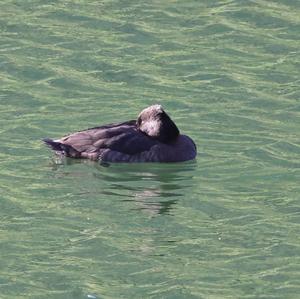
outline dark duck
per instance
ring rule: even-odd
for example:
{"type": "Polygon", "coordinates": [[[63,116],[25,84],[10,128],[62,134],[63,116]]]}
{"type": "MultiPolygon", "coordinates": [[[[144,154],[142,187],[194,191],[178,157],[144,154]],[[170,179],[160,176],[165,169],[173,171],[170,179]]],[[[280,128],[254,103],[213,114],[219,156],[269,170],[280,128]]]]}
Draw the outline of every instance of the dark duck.
{"type": "Polygon", "coordinates": [[[139,115],[137,120],[132,120],[125,122],[109,124],[73,133],[59,139],[53,140],[48,138],[43,140],[47,145],[58,154],[68,157],[88,159],[105,162],[126,162],[130,163],[141,162],[180,162],[194,159],[196,156],[196,146],[192,139],[185,135],[180,134],[178,128],[168,115],[163,109],[161,105],[152,105],[142,111],[139,115]]]}

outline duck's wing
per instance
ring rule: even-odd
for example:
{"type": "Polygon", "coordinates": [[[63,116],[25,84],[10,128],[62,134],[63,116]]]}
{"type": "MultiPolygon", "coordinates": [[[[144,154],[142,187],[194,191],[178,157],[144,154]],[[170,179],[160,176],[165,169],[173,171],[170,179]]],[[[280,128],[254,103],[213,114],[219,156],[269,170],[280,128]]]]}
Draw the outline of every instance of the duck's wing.
{"type": "Polygon", "coordinates": [[[73,133],[67,135],[58,140],[61,142],[68,143],[76,142],[80,139],[82,139],[83,140],[87,138],[93,141],[95,140],[113,137],[114,136],[118,134],[122,131],[125,131],[131,128],[134,128],[135,126],[136,121],[132,120],[130,121],[118,123],[114,123],[106,125],[94,127],[73,133]]]}
{"type": "Polygon", "coordinates": [[[108,152],[117,152],[121,155],[127,155],[132,156],[144,152],[149,151],[153,146],[157,144],[157,141],[147,136],[136,129],[135,125],[135,121],[128,121],[130,122],[116,123],[92,128],[74,133],[66,136],[58,140],[54,140],[48,139],[44,140],[52,149],[58,152],[61,152],[65,155],[71,157],[80,157],[92,159],[97,159],[105,152],[107,157],[108,152]]]}
{"type": "Polygon", "coordinates": [[[85,151],[91,152],[98,149],[102,146],[105,146],[102,141],[112,139],[121,134],[128,131],[128,130],[132,130],[135,126],[135,121],[127,121],[129,122],[116,123],[95,127],[73,133],[65,136],[55,141],[60,143],[66,145],[73,147],[77,151],[81,153],[85,151]],[[97,146],[94,145],[97,144],[97,146]]]}
{"type": "Polygon", "coordinates": [[[142,152],[148,151],[154,146],[158,144],[158,141],[154,139],[147,136],[139,131],[134,129],[130,129],[121,133],[110,138],[105,139],[101,139],[95,142],[94,146],[99,149],[103,149],[103,148],[119,152],[123,154],[131,155],[138,154],[142,152]]]}

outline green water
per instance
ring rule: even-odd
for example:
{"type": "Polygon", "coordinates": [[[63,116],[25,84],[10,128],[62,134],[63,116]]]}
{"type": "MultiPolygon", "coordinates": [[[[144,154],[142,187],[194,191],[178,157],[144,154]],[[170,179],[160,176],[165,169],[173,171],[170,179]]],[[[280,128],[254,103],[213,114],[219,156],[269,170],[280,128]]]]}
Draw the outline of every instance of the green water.
{"type": "Polygon", "coordinates": [[[299,0],[213,1],[128,1],[118,0],[92,1],[2,0],[0,4],[0,292],[0,298],[245,298],[300,298],[300,135],[300,4],[299,0]],[[70,132],[101,124],[135,118],[140,110],[153,103],[161,103],[174,119],[181,131],[191,136],[199,146],[196,162],[161,165],[150,164],[101,166],[89,161],[57,161],[40,140],[45,137],[59,137],[70,132]]]}

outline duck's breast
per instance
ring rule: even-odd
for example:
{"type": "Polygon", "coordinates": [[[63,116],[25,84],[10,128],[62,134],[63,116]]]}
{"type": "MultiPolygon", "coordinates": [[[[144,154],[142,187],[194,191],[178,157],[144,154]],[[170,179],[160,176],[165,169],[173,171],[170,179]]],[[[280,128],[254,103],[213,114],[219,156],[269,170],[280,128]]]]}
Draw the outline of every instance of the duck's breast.
{"type": "Polygon", "coordinates": [[[195,144],[192,139],[185,135],[179,135],[174,143],[166,144],[161,144],[158,148],[154,149],[157,153],[161,162],[179,162],[191,160],[195,159],[196,155],[196,148],[195,144]]]}

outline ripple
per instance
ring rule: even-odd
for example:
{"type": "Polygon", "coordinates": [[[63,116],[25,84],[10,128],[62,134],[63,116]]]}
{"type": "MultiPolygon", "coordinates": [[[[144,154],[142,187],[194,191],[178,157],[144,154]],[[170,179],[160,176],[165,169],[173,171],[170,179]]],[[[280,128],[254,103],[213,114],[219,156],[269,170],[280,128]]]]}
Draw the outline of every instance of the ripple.
{"type": "Polygon", "coordinates": [[[294,298],[299,292],[299,179],[299,2],[290,0],[278,1],[178,1],[168,2],[88,1],[41,1],[17,2],[6,0],[0,4],[1,17],[0,76],[2,90],[0,97],[0,125],[1,255],[1,294],[3,298],[23,296],[32,298],[83,297],[139,298],[143,297],[194,298],[294,298]],[[119,120],[133,119],[143,107],[158,102],[165,106],[183,132],[193,137],[198,147],[197,163],[172,165],[112,165],[106,168],[89,161],[56,160],[40,142],[43,137],[58,137],[73,131],[119,120]]]}

